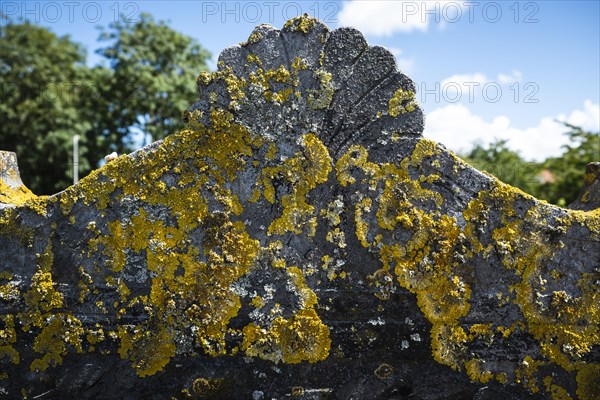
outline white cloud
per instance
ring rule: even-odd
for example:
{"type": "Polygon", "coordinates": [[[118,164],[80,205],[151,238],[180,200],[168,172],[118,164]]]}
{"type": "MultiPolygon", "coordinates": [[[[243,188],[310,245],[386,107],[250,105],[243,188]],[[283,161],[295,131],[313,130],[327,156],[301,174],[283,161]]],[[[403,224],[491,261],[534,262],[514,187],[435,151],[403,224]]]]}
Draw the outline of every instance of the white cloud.
{"type": "Polygon", "coordinates": [[[575,110],[567,117],[561,113],[557,118],[562,121],[565,121],[573,125],[582,127],[596,132],[600,130],[600,108],[598,104],[594,104],[589,99],[584,102],[584,110],[575,110]]]}
{"type": "Polygon", "coordinates": [[[392,54],[393,55],[397,58],[402,55],[403,51],[404,50],[394,47],[389,47],[388,49],[392,54]]]}
{"type": "Polygon", "coordinates": [[[482,73],[475,73],[471,74],[456,74],[449,77],[441,81],[441,86],[444,90],[455,91],[461,91],[465,88],[476,85],[484,85],[488,81],[486,75],[482,73]]]}
{"type": "Polygon", "coordinates": [[[466,88],[472,86],[476,87],[485,85],[486,83],[498,83],[504,85],[506,85],[521,81],[522,77],[522,73],[517,70],[513,70],[510,74],[498,73],[496,82],[491,81],[484,73],[479,72],[463,74],[455,74],[441,81],[442,88],[446,87],[447,90],[456,90],[466,88]]]}
{"type": "Polygon", "coordinates": [[[415,64],[414,59],[410,58],[400,57],[404,53],[401,49],[394,47],[387,48],[396,59],[398,67],[400,71],[407,75],[411,75],[415,72],[414,69],[415,64]]]}
{"type": "Polygon", "coordinates": [[[544,117],[538,122],[537,126],[521,129],[512,126],[509,118],[503,115],[497,116],[491,121],[486,121],[481,117],[472,113],[466,106],[459,104],[452,104],[433,110],[426,115],[425,136],[441,143],[456,152],[467,152],[477,142],[487,144],[497,139],[508,140],[507,144],[511,149],[519,151],[526,160],[534,160],[539,161],[562,154],[561,146],[567,144],[568,140],[565,134],[566,128],[555,120],[564,121],[596,132],[600,130],[600,105],[585,100],[583,110],[574,110],[568,116],[561,114],[555,117],[544,117]]]}
{"type": "MultiPolygon", "coordinates": [[[[367,34],[371,34],[375,36],[390,36],[397,32],[427,31],[430,20],[441,21],[440,14],[448,8],[457,7],[462,7],[460,2],[450,1],[438,1],[430,3],[400,0],[374,0],[370,1],[362,0],[345,1],[338,16],[340,26],[352,26],[367,34]]],[[[456,10],[448,10],[450,14],[456,10]]]]}
{"type": "Polygon", "coordinates": [[[415,71],[415,63],[413,59],[411,58],[397,58],[397,64],[400,71],[406,75],[413,75],[415,71]]]}
{"type": "Polygon", "coordinates": [[[499,73],[497,77],[498,82],[502,84],[510,84],[516,82],[520,82],[522,78],[522,74],[521,72],[517,70],[513,70],[510,74],[499,73]]]}
{"type": "MultiPolygon", "coordinates": [[[[434,85],[440,92],[446,101],[450,103],[456,103],[464,100],[473,103],[478,97],[483,96],[486,101],[491,101],[501,95],[502,91],[501,86],[506,86],[522,80],[522,73],[517,70],[513,70],[510,74],[498,73],[496,80],[489,79],[487,75],[481,72],[468,73],[462,74],[455,74],[442,80],[439,84],[434,85]]],[[[509,90],[515,89],[509,85],[509,90]]]]}

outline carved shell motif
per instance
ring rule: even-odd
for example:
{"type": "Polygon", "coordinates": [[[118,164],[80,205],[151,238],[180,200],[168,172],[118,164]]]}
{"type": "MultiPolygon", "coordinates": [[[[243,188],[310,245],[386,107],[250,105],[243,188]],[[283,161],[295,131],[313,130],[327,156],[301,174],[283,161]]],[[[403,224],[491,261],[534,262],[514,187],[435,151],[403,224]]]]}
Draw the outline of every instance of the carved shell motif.
{"type": "Polygon", "coordinates": [[[338,156],[352,144],[362,144],[376,152],[390,152],[391,137],[420,136],[423,130],[423,114],[415,99],[415,84],[398,69],[394,56],[382,46],[369,46],[361,33],[353,28],[340,28],[332,31],[320,21],[305,16],[290,20],[281,31],[268,25],[258,25],[245,43],[227,48],[220,54],[217,73],[202,73],[198,79],[199,101],[189,109],[203,112],[197,115],[199,122],[210,125],[209,116],[211,108],[225,108],[233,113],[235,122],[256,133],[275,139],[293,139],[310,132],[315,133],[338,156]]]}

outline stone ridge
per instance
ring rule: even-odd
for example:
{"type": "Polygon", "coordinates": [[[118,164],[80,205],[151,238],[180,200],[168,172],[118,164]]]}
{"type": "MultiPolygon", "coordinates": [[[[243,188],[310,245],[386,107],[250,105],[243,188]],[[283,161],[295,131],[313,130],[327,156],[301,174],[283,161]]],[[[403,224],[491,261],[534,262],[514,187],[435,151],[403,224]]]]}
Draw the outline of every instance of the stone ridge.
{"type": "Polygon", "coordinates": [[[569,210],[547,204],[472,168],[437,143],[420,137],[423,116],[410,93],[410,81],[383,74],[380,87],[362,64],[361,57],[381,61],[388,57],[380,47],[368,47],[357,31],[342,28],[332,32],[309,16],[289,21],[281,31],[259,25],[245,45],[225,50],[216,73],[200,75],[201,100],[188,111],[189,128],[129,155],[119,157],[59,194],[16,201],[9,195],[0,211],[0,393],[10,398],[103,399],[280,399],[292,396],[313,399],[595,399],[600,390],[600,266],[593,254],[600,254],[600,210],[569,210]],[[311,49],[322,42],[323,54],[311,49]],[[351,87],[376,89],[354,92],[351,87]]]}

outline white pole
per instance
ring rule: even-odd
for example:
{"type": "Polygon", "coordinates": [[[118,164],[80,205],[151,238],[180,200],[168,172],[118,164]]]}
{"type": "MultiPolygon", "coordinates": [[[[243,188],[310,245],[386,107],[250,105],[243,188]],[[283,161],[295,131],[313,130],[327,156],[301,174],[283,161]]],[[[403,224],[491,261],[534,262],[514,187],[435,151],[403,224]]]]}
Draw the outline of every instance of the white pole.
{"type": "Polygon", "coordinates": [[[80,137],[79,135],[74,135],[73,138],[73,184],[77,183],[79,179],[79,162],[78,145],[80,137]]]}

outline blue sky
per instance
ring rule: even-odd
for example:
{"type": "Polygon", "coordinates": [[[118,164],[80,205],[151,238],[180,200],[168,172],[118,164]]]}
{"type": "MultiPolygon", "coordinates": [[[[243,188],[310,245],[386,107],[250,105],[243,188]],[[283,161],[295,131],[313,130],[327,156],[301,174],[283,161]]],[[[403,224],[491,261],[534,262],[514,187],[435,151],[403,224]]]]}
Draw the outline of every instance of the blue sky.
{"type": "Polygon", "coordinates": [[[219,52],[226,47],[245,40],[258,23],[268,23],[280,28],[287,19],[304,12],[319,17],[331,27],[354,26],[362,30],[370,44],[384,45],[394,53],[401,69],[414,80],[420,90],[417,96],[426,113],[426,135],[457,151],[466,150],[475,141],[487,143],[495,139],[507,139],[510,146],[531,160],[560,154],[560,146],[565,143],[564,130],[554,119],[565,121],[596,131],[600,130],[600,1],[367,1],[199,1],[195,0],[179,1],[87,1],[3,1],[0,10],[15,17],[23,17],[50,28],[59,35],[67,34],[88,48],[88,64],[94,64],[100,60],[92,51],[99,47],[97,25],[107,25],[123,14],[133,21],[142,12],[149,12],[157,19],[169,21],[170,26],[196,39],[214,55],[210,66],[215,67],[219,52]]]}

